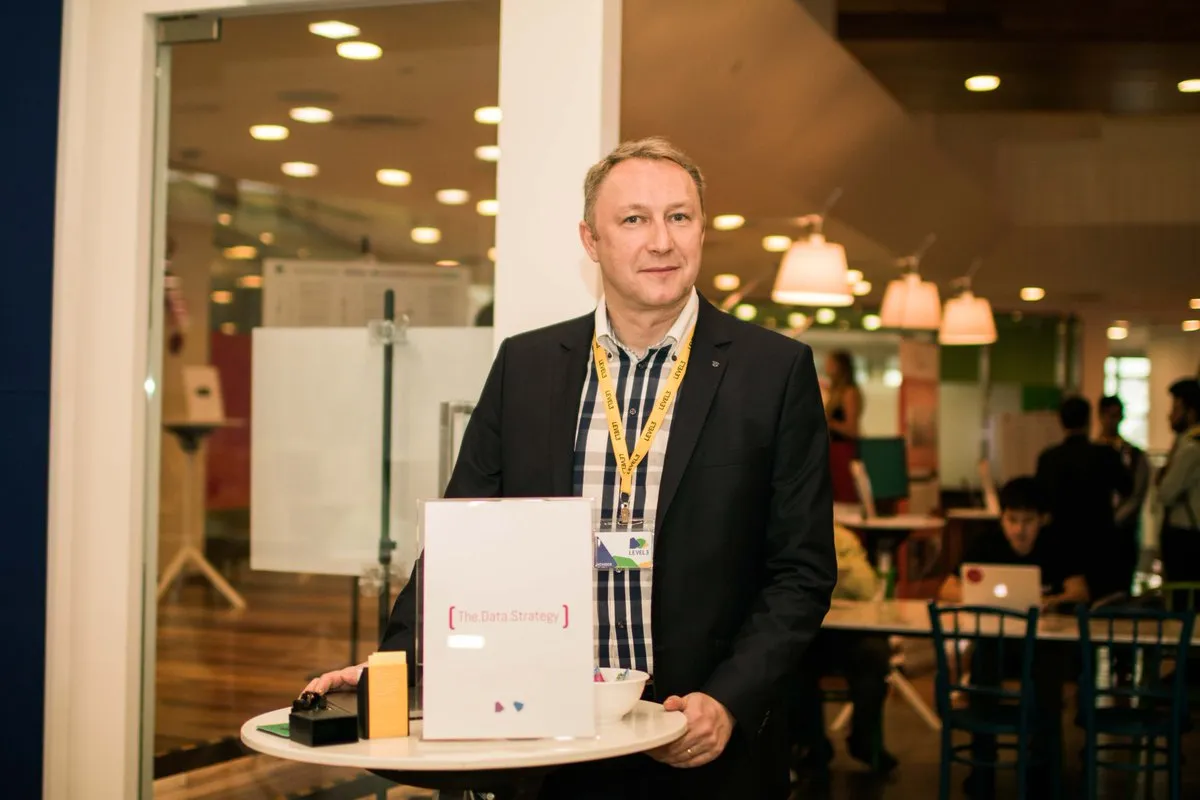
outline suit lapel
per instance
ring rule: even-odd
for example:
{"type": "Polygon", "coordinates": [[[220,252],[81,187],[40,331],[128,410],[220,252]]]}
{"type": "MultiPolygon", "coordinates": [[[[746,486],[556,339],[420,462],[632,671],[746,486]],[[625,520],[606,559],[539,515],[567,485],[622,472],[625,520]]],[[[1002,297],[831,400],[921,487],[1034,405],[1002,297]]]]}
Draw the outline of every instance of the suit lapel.
{"type": "Polygon", "coordinates": [[[691,356],[672,416],[659,492],[655,524],[656,531],[661,532],[661,525],[674,498],[687,465],[696,446],[711,405],[726,369],[727,346],[731,340],[724,315],[701,297],[691,356]]]}
{"type": "Polygon", "coordinates": [[[552,383],[550,390],[552,401],[548,410],[547,462],[551,473],[551,496],[567,497],[573,494],[574,455],[580,399],[586,374],[595,317],[589,315],[575,320],[564,328],[564,332],[553,356],[552,383]]]}

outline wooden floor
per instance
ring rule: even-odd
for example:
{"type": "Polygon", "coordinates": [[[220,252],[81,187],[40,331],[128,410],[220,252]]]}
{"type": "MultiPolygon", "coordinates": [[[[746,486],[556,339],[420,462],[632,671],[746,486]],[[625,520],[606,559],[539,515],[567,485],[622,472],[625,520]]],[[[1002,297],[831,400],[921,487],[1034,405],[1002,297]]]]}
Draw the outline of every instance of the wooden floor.
{"type": "MultiPolygon", "coordinates": [[[[304,687],[308,673],[345,665],[349,661],[349,579],[244,572],[230,576],[249,602],[246,612],[232,612],[205,586],[189,583],[164,599],[159,608],[156,727],[156,752],[177,755],[182,747],[202,751],[209,743],[236,736],[243,721],[267,710],[284,706],[304,687]]],[[[162,778],[155,783],[155,797],[176,800],[264,800],[277,798],[378,797],[369,778],[359,771],[297,765],[258,755],[245,755],[230,761],[162,778]],[[337,793],[320,793],[334,786],[337,793]]],[[[894,694],[885,711],[886,744],[902,763],[891,780],[878,780],[844,755],[840,741],[834,740],[839,752],[829,784],[801,783],[795,798],[842,798],[892,800],[937,796],[938,737],[894,694]]],[[[928,642],[912,641],[909,662],[917,690],[932,703],[931,657],[928,642]]],[[[1200,747],[1194,735],[1184,744],[1190,763],[1185,769],[1184,797],[1200,797],[1200,747]]],[[[1074,702],[1068,697],[1067,736],[1068,786],[1077,787],[1080,738],[1073,722],[1074,702]]],[[[365,658],[375,643],[377,598],[360,598],[363,627],[358,659],[365,658]]],[[[1128,780],[1107,780],[1104,797],[1131,797],[1128,780]]],[[[390,798],[426,797],[426,792],[396,788],[387,793],[390,798]]],[[[998,798],[1016,796],[1010,780],[998,784],[998,798]]],[[[961,773],[956,771],[954,797],[960,797],[961,773]]],[[[1165,785],[1159,785],[1153,796],[1166,797],[1165,785]]],[[[1078,797],[1073,788],[1064,796],[1078,797]]]]}

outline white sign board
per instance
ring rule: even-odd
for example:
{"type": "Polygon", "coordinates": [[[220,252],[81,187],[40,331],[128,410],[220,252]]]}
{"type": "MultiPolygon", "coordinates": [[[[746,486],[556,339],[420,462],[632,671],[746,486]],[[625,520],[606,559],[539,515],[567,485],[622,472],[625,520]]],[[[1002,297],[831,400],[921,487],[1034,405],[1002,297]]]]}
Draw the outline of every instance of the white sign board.
{"type": "Polygon", "coordinates": [[[423,735],[427,740],[586,737],[595,736],[591,522],[591,501],[580,498],[473,501],[436,501],[424,504],[424,567],[423,735]]]}
{"type": "MultiPolygon", "coordinates": [[[[318,574],[358,575],[377,562],[380,521],[382,457],[382,346],[371,343],[366,329],[257,329],[253,333],[251,442],[251,569],[318,574]]],[[[407,342],[394,347],[391,536],[398,545],[393,557],[399,571],[406,575],[416,558],[419,502],[439,497],[440,425],[441,403],[475,403],[494,358],[490,328],[426,328],[407,330],[407,342]]]]}
{"type": "Polygon", "coordinates": [[[368,261],[318,261],[270,259],[263,263],[262,324],[267,327],[365,327],[369,321],[383,318],[385,290],[392,289],[395,293],[396,318],[408,317],[409,324],[416,327],[463,326],[470,324],[469,298],[470,276],[466,268],[403,264],[385,264],[368,261]]]}

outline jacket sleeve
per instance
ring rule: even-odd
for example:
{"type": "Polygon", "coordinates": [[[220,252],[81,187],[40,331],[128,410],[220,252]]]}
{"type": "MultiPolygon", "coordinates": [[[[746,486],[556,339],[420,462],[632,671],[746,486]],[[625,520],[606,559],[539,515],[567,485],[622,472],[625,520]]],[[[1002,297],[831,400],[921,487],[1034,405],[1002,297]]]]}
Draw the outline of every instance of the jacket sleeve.
{"type": "MultiPolygon", "coordinates": [[[[475,408],[468,422],[452,474],[444,494],[445,498],[488,498],[502,496],[503,485],[500,426],[506,353],[508,345],[507,340],[500,347],[475,408]]],[[[423,567],[423,554],[417,560],[408,582],[398,596],[381,639],[380,650],[389,651],[405,650],[408,654],[410,663],[416,663],[413,655],[417,597],[420,585],[419,575],[423,567]]],[[[410,682],[415,679],[416,670],[409,670],[410,682]]]]}
{"type": "Polygon", "coordinates": [[[1182,502],[1187,502],[1190,487],[1200,476],[1200,442],[1183,441],[1162,474],[1159,486],[1159,499],[1165,507],[1169,508],[1182,502]]]}
{"type": "Polygon", "coordinates": [[[763,729],[770,714],[826,615],[838,574],[833,537],[833,518],[828,433],[810,348],[804,347],[793,361],[776,430],[770,513],[764,541],[764,585],[733,644],[731,655],[718,666],[702,690],[724,705],[744,733],[753,738],[763,729]]]}

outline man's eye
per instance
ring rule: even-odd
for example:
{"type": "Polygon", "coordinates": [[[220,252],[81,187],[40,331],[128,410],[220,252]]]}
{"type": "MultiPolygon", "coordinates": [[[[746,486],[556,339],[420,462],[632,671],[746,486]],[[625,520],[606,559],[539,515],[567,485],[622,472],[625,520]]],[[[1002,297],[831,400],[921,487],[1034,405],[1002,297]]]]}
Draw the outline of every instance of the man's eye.
{"type": "Polygon", "coordinates": [[[636,215],[632,215],[624,218],[623,223],[626,224],[631,224],[640,221],[641,217],[636,215]]]}
{"type": "Polygon", "coordinates": [[[680,212],[671,215],[671,220],[677,222],[683,222],[688,220],[691,218],[688,214],[680,212]]]}

